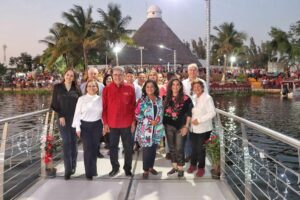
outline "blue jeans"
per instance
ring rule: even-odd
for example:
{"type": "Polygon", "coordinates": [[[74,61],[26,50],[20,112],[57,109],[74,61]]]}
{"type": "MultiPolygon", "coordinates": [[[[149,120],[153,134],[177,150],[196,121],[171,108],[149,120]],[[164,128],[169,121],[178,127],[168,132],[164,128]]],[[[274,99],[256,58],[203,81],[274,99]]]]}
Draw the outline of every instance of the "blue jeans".
{"type": "Polygon", "coordinates": [[[156,152],[157,144],[154,144],[150,147],[144,147],[142,148],[143,152],[143,169],[144,171],[148,171],[151,168],[153,168],[155,160],[156,154],[156,152]]]}
{"type": "Polygon", "coordinates": [[[66,120],[66,124],[64,127],[59,124],[59,121],[58,123],[58,127],[60,131],[60,134],[62,138],[63,148],[63,155],[65,171],[65,175],[70,175],[73,169],[76,169],[77,159],[77,153],[78,155],[77,148],[76,132],[75,128],[72,128],[70,122],[69,124],[66,120]]]}

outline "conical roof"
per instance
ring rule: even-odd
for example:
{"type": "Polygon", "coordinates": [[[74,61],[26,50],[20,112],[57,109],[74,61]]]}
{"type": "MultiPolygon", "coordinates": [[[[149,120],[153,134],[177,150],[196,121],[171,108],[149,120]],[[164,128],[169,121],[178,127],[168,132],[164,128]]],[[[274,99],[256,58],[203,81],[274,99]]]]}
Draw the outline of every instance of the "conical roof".
{"type": "Polygon", "coordinates": [[[146,21],[138,30],[134,35],[132,39],[133,39],[137,47],[125,46],[118,55],[120,65],[130,65],[128,64],[139,65],[141,62],[141,56],[140,51],[138,47],[144,47],[143,52],[143,64],[148,64],[152,65],[159,64],[164,65],[168,63],[168,62],[172,65],[174,62],[174,50],[176,50],[176,64],[183,64],[198,63],[196,57],[192,54],[190,50],[174,33],[161,18],[160,16],[156,14],[155,17],[150,17],[148,12],[148,18],[146,21]],[[163,45],[167,48],[160,48],[159,45],[163,45]]]}

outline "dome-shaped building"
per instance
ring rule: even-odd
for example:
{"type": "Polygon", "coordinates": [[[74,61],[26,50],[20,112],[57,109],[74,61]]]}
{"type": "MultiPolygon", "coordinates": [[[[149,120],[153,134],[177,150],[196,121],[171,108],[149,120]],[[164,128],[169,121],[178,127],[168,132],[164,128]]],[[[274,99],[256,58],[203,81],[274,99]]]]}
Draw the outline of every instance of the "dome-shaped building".
{"type": "Polygon", "coordinates": [[[172,50],[176,50],[176,64],[181,65],[193,63],[198,63],[198,61],[187,46],[181,41],[162,19],[162,10],[157,6],[153,5],[148,8],[147,13],[147,19],[143,25],[138,29],[132,38],[135,44],[135,47],[125,46],[119,54],[119,65],[140,65],[141,61],[141,56],[138,47],[143,47],[143,64],[147,64],[152,65],[161,64],[163,65],[169,63],[173,66],[174,60],[174,55],[172,50]],[[159,47],[159,45],[163,45],[169,49],[159,47]]]}

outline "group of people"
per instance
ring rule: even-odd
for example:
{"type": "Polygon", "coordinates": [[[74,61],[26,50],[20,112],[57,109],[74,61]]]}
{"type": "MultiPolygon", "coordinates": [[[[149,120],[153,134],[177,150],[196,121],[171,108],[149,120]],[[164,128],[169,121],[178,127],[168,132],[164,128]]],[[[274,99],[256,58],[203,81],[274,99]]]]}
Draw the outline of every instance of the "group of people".
{"type": "Polygon", "coordinates": [[[170,154],[172,167],[167,175],[177,174],[179,178],[184,176],[185,157],[191,155],[190,166],[186,172],[191,173],[196,172],[195,176],[202,177],[205,173],[205,148],[204,143],[210,136],[212,129],[212,120],[216,113],[213,101],[207,90],[205,81],[198,78],[198,68],[196,64],[189,64],[188,69],[188,78],[182,81],[173,73],[168,73],[166,82],[155,70],[151,70],[148,76],[142,72],[138,73],[136,81],[133,69],[125,71],[123,67],[117,66],[113,68],[111,73],[105,76],[102,83],[97,80],[98,71],[94,67],[88,70],[87,80],[77,88],[75,70],[69,69],[65,72],[63,81],[54,86],[51,108],[58,113],[58,125],[63,143],[65,174],[65,179],[69,180],[71,175],[75,173],[77,160],[77,136],[81,139],[83,145],[85,172],[87,180],[92,180],[97,174],[97,155],[99,151],[99,142],[102,137],[107,137],[109,141],[109,153],[112,169],[108,176],[112,177],[118,174],[120,167],[118,159],[119,141],[121,136],[124,152],[124,164],[123,168],[126,176],[132,176],[132,158],[134,142],[140,146],[143,154],[143,178],[147,179],[150,173],[154,175],[158,174],[154,167],[156,151],[163,141],[165,141],[166,152],[170,154]]]}

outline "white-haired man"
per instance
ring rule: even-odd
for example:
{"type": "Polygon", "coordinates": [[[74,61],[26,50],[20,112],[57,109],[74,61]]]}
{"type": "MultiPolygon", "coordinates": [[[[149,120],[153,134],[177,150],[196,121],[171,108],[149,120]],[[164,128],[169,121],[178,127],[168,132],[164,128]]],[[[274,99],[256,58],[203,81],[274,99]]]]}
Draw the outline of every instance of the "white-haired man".
{"type": "MultiPolygon", "coordinates": [[[[184,93],[189,96],[193,101],[193,96],[191,88],[191,85],[194,80],[198,78],[198,68],[197,64],[193,63],[188,65],[188,78],[182,81],[183,85],[184,93]]],[[[191,143],[190,138],[188,133],[187,138],[185,144],[185,161],[187,162],[190,160],[192,152],[191,143]]],[[[206,82],[202,79],[199,80],[202,81],[204,86],[204,92],[207,93],[207,91],[206,82]]]]}
{"type": "Polygon", "coordinates": [[[104,86],[103,83],[99,82],[98,79],[98,74],[99,74],[98,70],[94,67],[90,67],[87,72],[88,74],[88,76],[86,82],[85,82],[80,85],[80,89],[82,93],[83,96],[85,93],[85,89],[87,82],[87,81],[92,80],[96,80],[96,81],[98,85],[99,91],[99,95],[102,95],[103,90],[104,86]]]}

